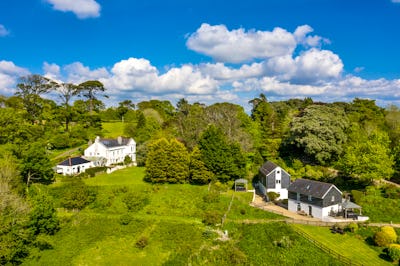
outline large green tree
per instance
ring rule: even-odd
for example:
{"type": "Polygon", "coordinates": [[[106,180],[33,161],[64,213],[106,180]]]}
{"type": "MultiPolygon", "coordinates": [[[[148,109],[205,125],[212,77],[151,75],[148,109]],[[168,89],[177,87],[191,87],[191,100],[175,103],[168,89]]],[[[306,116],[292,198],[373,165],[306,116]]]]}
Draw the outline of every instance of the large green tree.
{"type": "Polygon", "coordinates": [[[207,168],[205,164],[202,159],[202,155],[200,149],[196,145],[190,155],[190,163],[189,167],[190,173],[190,183],[197,184],[206,184],[213,180],[214,178],[214,174],[210,171],[207,168]]]}
{"type": "Polygon", "coordinates": [[[372,182],[373,180],[386,179],[390,179],[394,172],[393,168],[394,164],[394,160],[390,153],[390,141],[386,132],[380,131],[375,131],[371,133],[366,132],[358,128],[352,130],[351,139],[347,144],[345,150],[338,163],[338,167],[344,174],[349,176],[356,180],[368,183],[372,182]]]}
{"type": "Polygon", "coordinates": [[[189,155],[185,146],[181,143],[174,139],[168,140],[166,138],[162,138],[150,143],[146,163],[146,179],[155,183],[182,183],[186,182],[189,176],[189,155]]]}
{"type": "Polygon", "coordinates": [[[72,113],[70,103],[72,97],[78,95],[79,91],[79,87],[71,83],[60,83],[62,84],[58,84],[56,88],[63,107],[64,107],[64,115],[63,113],[65,124],[65,131],[69,131],[69,124],[72,119],[72,113]]]}
{"type": "Polygon", "coordinates": [[[307,157],[321,164],[326,164],[336,160],[343,151],[343,146],[347,140],[346,130],[349,126],[348,120],[343,110],[339,108],[325,105],[310,105],[297,117],[294,118],[291,125],[289,138],[286,140],[286,144],[293,145],[303,151],[307,157]]]}
{"type": "Polygon", "coordinates": [[[23,103],[24,108],[26,112],[26,116],[29,121],[33,123],[39,119],[43,109],[41,98],[40,96],[50,91],[56,84],[56,83],[45,77],[35,74],[31,75],[25,76],[19,78],[19,82],[16,89],[15,95],[21,98],[23,103]]]}
{"type": "Polygon", "coordinates": [[[96,94],[103,93],[106,89],[103,84],[100,81],[96,80],[89,80],[79,84],[79,89],[82,96],[88,99],[89,103],[89,110],[90,114],[93,114],[94,106],[95,102],[97,99],[96,94]]]}
{"type": "Polygon", "coordinates": [[[54,182],[54,172],[52,168],[53,166],[46,152],[45,147],[40,143],[33,143],[27,147],[21,152],[20,169],[21,175],[28,188],[32,182],[36,182],[48,184],[54,182]]]}
{"type": "Polygon", "coordinates": [[[221,130],[211,124],[202,135],[199,141],[199,148],[201,152],[203,160],[208,170],[214,174],[218,180],[224,182],[244,177],[246,173],[245,167],[246,165],[246,161],[241,151],[240,146],[236,143],[229,143],[221,130]]]}

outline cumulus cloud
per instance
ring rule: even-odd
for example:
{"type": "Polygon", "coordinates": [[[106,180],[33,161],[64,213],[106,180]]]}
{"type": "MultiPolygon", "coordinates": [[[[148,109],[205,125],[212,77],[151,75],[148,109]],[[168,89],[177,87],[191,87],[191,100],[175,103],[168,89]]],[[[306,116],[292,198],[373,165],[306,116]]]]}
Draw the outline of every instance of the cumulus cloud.
{"type": "Polygon", "coordinates": [[[199,70],[191,65],[184,65],[180,67],[176,67],[169,69],[166,73],[160,74],[156,67],[152,66],[149,60],[141,58],[130,58],[116,63],[111,70],[111,77],[107,79],[104,79],[104,83],[116,90],[139,91],[154,93],[159,94],[166,93],[183,92],[187,94],[203,94],[212,92],[217,86],[216,81],[200,72],[199,70]]]}
{"type": "Polygon", "coordinates": [[[316,35],[312,36],[309,36],[310,33],[314,31],[314,30],[311,26],[307,25],[303,25],[298,27],[297,27],[294,33],[293,34],[295,38],[297,43],[309,47],[315,47],[320,46],[324,43],[328,43],[331,42],[327,39],[316,35]]]}
{"type": "Polygon", "coordinates": [[[15,65],[13,62],[9,61],[2,60],[1,62],[0,60],[0,94],[11,95],[19,77],[24,76],[29,74],[29,71],[26,69],[15,65]]]}
{"type": "Polygon", "coordinates": [[[254,30],[246,31],[242,28],[229,31],[225,25],[217,25],[213,26],[208,24],[202,24],[199,29],[188,37],[186,44],[189,49],[207,55],[220,62],[239,63],[253,60],[254,59],[261,59],[292,54],[296,46],[296,41],[293,35],[284,29],[278,27],[273,29],[273,31],[256,31],[254,30]]]}
{"type": "Polygon", "coordinates": [[[0,25],[0,37],[2,37],[6,36],[10,34],[9,30],[7,30],[5,26],[1,24],[0,25]]]}
{"type": "Polygon", "coordinates": [[[82,19],[94,17],[99,17],[100,15],[101,6],[94,0],[72,0],[74,1],[68,0],[45,0],[52,5],[54,10],[56,10],[64,12],[73,12],[78,18],[82,19]]]}

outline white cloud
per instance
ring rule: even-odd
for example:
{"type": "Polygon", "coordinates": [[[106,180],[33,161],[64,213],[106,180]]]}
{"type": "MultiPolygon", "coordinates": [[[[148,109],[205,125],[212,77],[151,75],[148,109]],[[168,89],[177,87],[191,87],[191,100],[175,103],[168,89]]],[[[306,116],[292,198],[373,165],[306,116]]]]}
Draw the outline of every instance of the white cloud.
{"type": "Polygon", "coordinates": [[[392,0],[392,3],[400,3],[400,0],[392,0]]]}
{"type": "Polygon", "coordinates": [[[273,31],[259,31],[251,30],[246,32],[243,28],[230,31],[223,25],[218,25],[214,26],[207,24],[203,24],[195,33],[191,34],[187,40],[186,44],[188,48],[197,52],[210,56],[220,62],[238,63],[243,62],[250,61],[254,59],[261,59],[292,54],[296,46],[296,41],[292,34],[283,29],[278,27],[273,29],[273,31]]]}
{"type": "Polygon", "coordinates": [[[46,62],[44,62],[43,66],[44,76],[55,81],[60,82],[62,77],[61,76],[61,70],[59,65],[52,63],[54,64],[50,64],[46,62]]]}
{"type": "Polygon", "coordinates": [[[11,95],[14,91],[15,86],[19,77],[24,76],[29,74],[29,71],[26,69],[15,65],[13,62],[9,61],[2,60],[1,62],[0,60],[0,94],[11,95]]]}
{"type": "Polygon", "coordinates": [[[327,39],[316,35],[312,36],[307,35],[315,30],[311,26],[307,25],[303,25],[298,27],[297,27],[294,33],[293,34],[298,44],[301,44],[307,47],[315,47],[320,46],[324,43],[328,43],[331,42],[327,39]]]}
{"type": "Polygon", "coordinates": [[[222,63],[214,63],[216,64],[209,63],[199,65],[200,71],[208,76],[212,77],[214,79],[224,81],[231,81],[233,80],[249,78],[262,76],[264,72],[264,63],[254,63],[250,65],[245,64],[238,68],[234,68],[228,67],[222,63]]]}
{"type": "Polygon", "coordinates": [[[74,62],[74,63],[64,66],[63,69],[67,76],[67,82],[78,84],[88,80],[100,80],[104,78],[108,78],[109,74],[106,68],[104,68],[104,67],[92,70],[89,67],[85,66],[80,62],[74,62]]]}
{"type": "Polygon", "coordinates": [[[10,34],[9,30],[6,29],[4,25],[0,24],[0,37],[2,37],[6,36],[10,34]]]}
{"type": "Polygon", "coordinates": [[[83,19],[93,17],[99,17],[100,15],[101,6],[94,0],[45,0],[49,3],[53,5],[53,9],[56,10],[64,12],[73,12],[78,18],[83,19]]]}

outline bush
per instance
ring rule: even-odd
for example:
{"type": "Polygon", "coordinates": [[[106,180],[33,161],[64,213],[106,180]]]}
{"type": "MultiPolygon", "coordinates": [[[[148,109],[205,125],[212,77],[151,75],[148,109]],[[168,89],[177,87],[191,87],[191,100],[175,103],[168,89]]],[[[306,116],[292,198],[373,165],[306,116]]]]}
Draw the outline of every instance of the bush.
{"type": "Polygon", "coordinates": [[[395,261],[400,260],[400,244],[392,244],[390,245],[389,245],[388,249],[387,253],[388,251],[388,256],[393,260],[391,261],[395,261]]]}
{"type": "Polygon", "coordinates": [[[148,238],[145,236],[143,236],[139,238],[135,245],[136,245],[136,247],[141,249],[145,248],[148,244],[148,238]]]}
{"type": "Polygon", "coordinates": [[[121,221],[119,221],[121,225],[128,225],[133,219],[133,217],[128,213],[126,214],[121,215],[120,220],[121,221]]]}
{"type": "Polygon", "coordinates": [[[86,170],[85,169],[85,174],[89,175],[90,177],[94,177],[97,173],[106,172],[107,168],[108,167],[92,167],[94,168],[90,168],[86,170]]]}
{"type": "Polygon", "coordinates": [[[278,197],[279,199],[280,194],[279,194],[275,192],[268,192],[267,194],[270,201],[275,201],[278,197]]]}
{"type": "Polygon", "coordinates": [[[388,246],[391,244],[396,242],[397,240],[397,235],[393,227],[387,226],[383,226],[380,231],[376,232],[374,236],[374,241],[377,246],[384,247],[388,246]]]}
{"type": "Polygon", "coordinates": [[[129,192],[125,194],[122,200],[124,202],[128,209],[128,211],[135,212],[137,212],[144,208],[150,201],[148,196],[147,193],[141,192],[129,192]]]}
{"type": "Polygon", "coordinates": [[[96,193],[92,190],[81,180],[76,180],[66,185],[64,195],[62,195],[62,206],[68,209],[76,209],[80,210],[82,209],[90,203],[94,201],[96,197],[96,193]]]}
{"type": "Polygon", "coordinates": [[[359,227],[357,223],[349,223],[351,224],[347,225],[346,229],[351,232],[353,232],[351,233],[357,232],[357,231],[359,227]]]}
{"type": "Polygon", "coordinates": [[[202,222],[207,225],[214,225],[220,222],[221,220],[220,214],[218,212],[214,211],[209,211],[205,213],[202,222]]]}
{"type": "Polygon", "coordinates": [[[203,201],[206,203],[218,203],[220,200],[220,193],[216,191],[210,191],[210,192],[203,196],[203,201]]]}

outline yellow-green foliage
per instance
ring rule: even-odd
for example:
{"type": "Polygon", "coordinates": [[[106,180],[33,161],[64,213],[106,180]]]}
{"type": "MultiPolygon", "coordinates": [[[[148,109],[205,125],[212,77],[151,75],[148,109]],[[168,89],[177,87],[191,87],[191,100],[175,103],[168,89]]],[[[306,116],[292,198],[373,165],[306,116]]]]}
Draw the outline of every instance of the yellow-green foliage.
{"type": "Polygon", "coordinates": [[[397,240],[397,235],[393,227],[389,226],[383,226],[380,231],[376,232],[374,236],[374,240],[376,245],[381,247],[390,245],[391,244],[396,242],[397,240]]]}
{"type": "Polygon", "coordinates": [[[394,261],[396,261],[400,259],[400,244],[391,244],[390,246],[389,244],[388,250],[388,254],[390,258],[394,261]]]}

